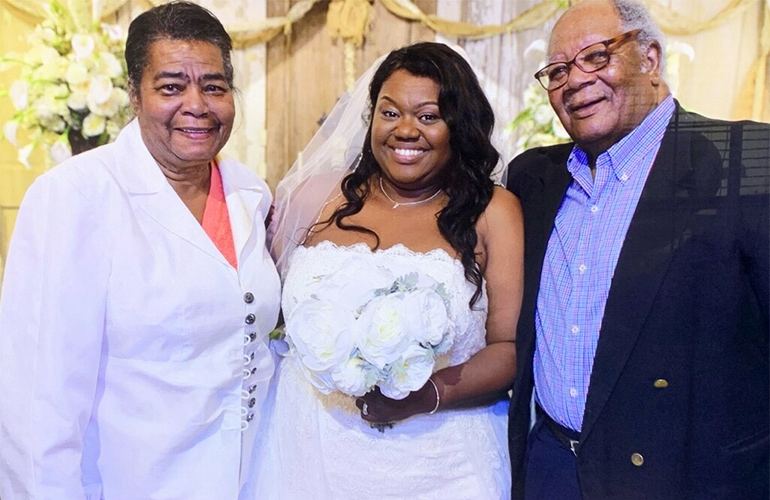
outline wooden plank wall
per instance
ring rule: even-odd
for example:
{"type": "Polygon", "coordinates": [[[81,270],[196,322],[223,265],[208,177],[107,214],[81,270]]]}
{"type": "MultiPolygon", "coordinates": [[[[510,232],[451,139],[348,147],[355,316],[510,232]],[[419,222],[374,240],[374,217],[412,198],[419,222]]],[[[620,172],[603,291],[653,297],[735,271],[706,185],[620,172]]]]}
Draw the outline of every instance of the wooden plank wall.
{"type": "MultiPolygon", "coordinates": [[[[267,181],[273,189],[296,157],[317,130],[322,116],[330,111],[338,98],[345,90],[344,45],[343,41],[332,41],[326,31],[326,14],[329,2],[319,2],[294,28],[289,36],[279,36],[269,43],[267,49],[267,181]]],[[[408,22],[391,14],[379,2],[375,2],[375,16],[371,28],[371,35],[356,52],[356,77],[382,54],[413,42],[435,40],[434,32],[417,23],[408,22]]],[[[268,0],[267,17],[284,16],[294,2],[291,0],[268,0]]],[[[426,13],[435,13],[436,0],[417,0],[416,4],[426,13]]]]}

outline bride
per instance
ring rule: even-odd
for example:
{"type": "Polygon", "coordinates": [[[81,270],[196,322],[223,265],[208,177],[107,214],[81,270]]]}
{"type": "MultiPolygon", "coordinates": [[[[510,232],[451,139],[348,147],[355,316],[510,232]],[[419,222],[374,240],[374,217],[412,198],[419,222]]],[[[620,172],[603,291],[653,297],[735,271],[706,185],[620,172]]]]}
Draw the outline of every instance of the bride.
{"type": "Polygon", "coordinates": [[[282,304],[286,325],[287,353],[280,365],[269,423],[258,450],[261,467],[256,483],[256,499],[506,499],[510,497],[510,470],[507,446],[507,393],[515,373],[515,329],[522,294],[523,254],[522,213],[517,199],[490,179],[499,157],[490,140],[495,117],[471,67],[457,52],[439,43],[420,43],[394,51],[360,78],[352,93],[343,97],[277,190],[272,247],[284,280],[282,304]]]}

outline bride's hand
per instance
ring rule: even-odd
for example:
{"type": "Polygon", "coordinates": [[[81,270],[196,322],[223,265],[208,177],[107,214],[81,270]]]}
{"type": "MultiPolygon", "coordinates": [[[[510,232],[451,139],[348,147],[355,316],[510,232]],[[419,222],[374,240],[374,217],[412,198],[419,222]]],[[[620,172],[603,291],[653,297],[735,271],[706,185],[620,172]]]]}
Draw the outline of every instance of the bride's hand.
{"type": "Polygon", "coordinates": [[[363,396],[356,399],[356,405],[361,412],[361,419],[374,424],[389,424],[400,421],[418,414],[431,412],[437,407],[437,394],[433,384],[429,381],[420,389],[409,394],[406,398],[399,400],[392,399],[383,395],[377,387],[363,396]]]}

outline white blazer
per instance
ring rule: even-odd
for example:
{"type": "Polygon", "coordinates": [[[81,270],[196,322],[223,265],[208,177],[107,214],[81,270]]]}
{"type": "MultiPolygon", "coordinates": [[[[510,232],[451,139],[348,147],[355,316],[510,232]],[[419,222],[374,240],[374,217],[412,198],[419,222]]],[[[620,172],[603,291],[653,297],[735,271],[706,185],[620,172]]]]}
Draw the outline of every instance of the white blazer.
{"type": "Polygon", "coordinates": [[[265,246],[264,220],[272,200],[266,183],[235,161],[219,159],[238,263],[237,271],[229,265],[167,181],[143,143],[136,119],[122,131],[116,142],[75,157],[38,178],[25,195],[11,242],[0,303],[0,497],[4,500],[136,499],[231,500],[247,497],[253,467],[252,450],[260,432],[260,413],[275,366],[267,335],[276,324],[280,301],[280,280],[265,246]]]}

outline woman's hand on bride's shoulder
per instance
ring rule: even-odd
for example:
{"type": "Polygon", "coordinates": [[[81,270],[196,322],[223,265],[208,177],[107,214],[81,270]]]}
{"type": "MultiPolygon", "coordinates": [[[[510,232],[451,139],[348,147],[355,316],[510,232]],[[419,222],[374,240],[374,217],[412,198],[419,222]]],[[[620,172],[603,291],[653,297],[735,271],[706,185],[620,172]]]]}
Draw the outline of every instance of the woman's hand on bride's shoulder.
{"type": "Polygon", "coordinates": [[[373,424],[391,424],[422,413],[432,413],[437,407],[437,393],[432,383],[428,381],[421,389],[411,392],[406,398],[399,400],[393,399],[383,395],[377,387],[363,396],[356,399],[356,405],[361,412],[362,419],[373,424]]]}

